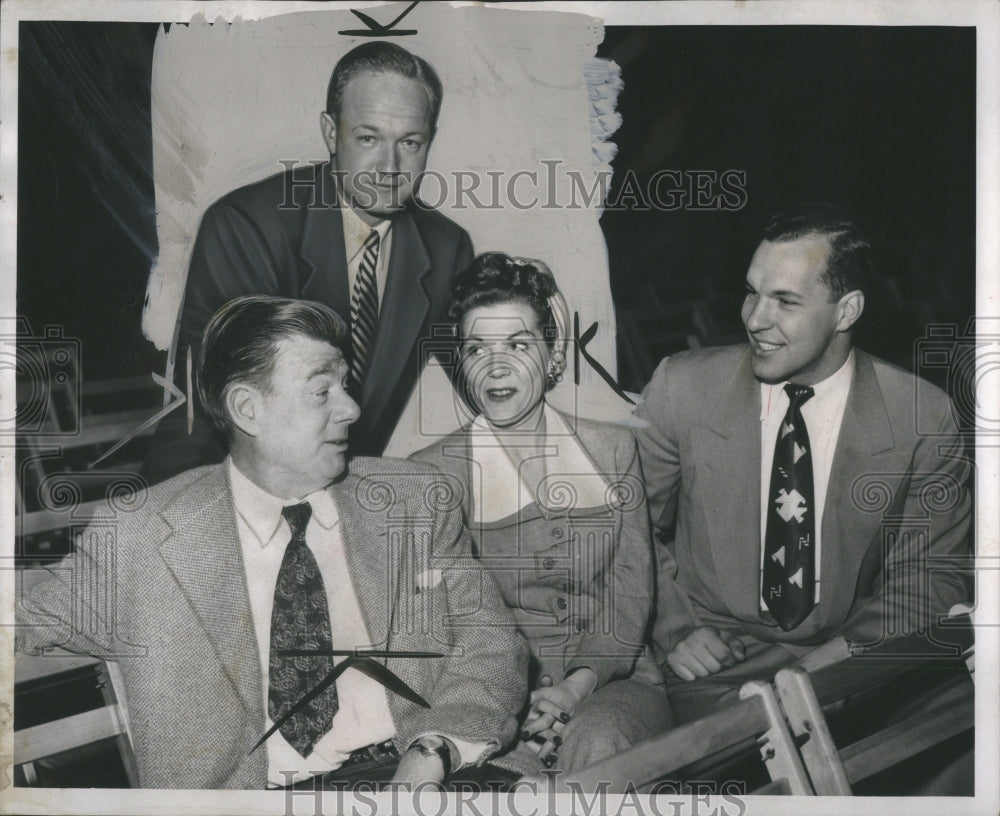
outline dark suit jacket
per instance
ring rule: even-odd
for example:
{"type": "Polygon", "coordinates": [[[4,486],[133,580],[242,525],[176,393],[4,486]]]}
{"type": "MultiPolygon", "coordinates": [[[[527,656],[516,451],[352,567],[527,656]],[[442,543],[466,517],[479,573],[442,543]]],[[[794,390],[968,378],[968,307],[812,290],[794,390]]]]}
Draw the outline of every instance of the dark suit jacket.
{"type": "MultiPolygon", "coordinates": [[[[350,297],[341,212],[327,162],[280,174],[231,192],[212,205],[204,214],[193,250],[180,322],[179,353],[188,348],[197,353],[207,321],[224,302],[241,295],[264,294],[321,301],[350,323],[350,297]]],[[[351,429],[351,450],[354,455],[380,455],[385,448],[417,380],[426,351],[420,342],[431,337],[431,326],[442,323],[453,277],[470,264],[473,256],[469,235],[451,220],[431,209],[415,205],[393,217],[392,247],[374,347],[361,401],[361,418],[351,429]]],[[[220,460],[226,451],[207,431],[207,422],[199,410],[199,430],[188,440],[183,416],[164,419],[143,473],[156,482],[187,468],[220,460]]]]}
{"type": "MultiPolygon", "coordinates": [[[[34,586],[19,608],[19,638],[35,647],[53,645],[118,661],[124,677],[132,740],[143,788],[264,788],[267,772],[266,750],[249,751],[265,730],[263,683],[226,465],[192,470],[119,504],[117,516],[90,525],[74,556],[54,570],[52,579],[34,586]]],[[[354,459],[350,473],[330,488],[338,507],[352,579],[375,649],[442,651],[450,656],[432,659],[392,658],[382,661],[432,705],[427,710],[389,691],[388,698],[400,750],[423,733],[445,734],[473,742],[488,742],[494,754],[514,738],[517,713],[526,700],[527,649],[492,580],[473,560],[459,510],[431,504],[427,465],[418,467],[399,460],[354,459]]]]}
{"type": "Polygon", "coordinates": [[[926,630],[927,622],[968,597],[969,589],[956,561],[970,554],[971,501],[967,484],[969,469],[961,451],[948,397],[936,387],[863,352],[856,351],[856,366],[833,460],[822,524],[820,603],[800,626],[786,633],[760,607],[760,387],[751,370],[748,348],[744,345],[683,352],[660,363],[635,413],[649,425],[636,430],[653,523],[663,544],[657,547],[659,562],[658,613],[653,636],[661,663],[680,638],[697,625],[709,624],[768,643],[816,646],[839,634],[858,644],[876,644],[886,638],[926,630]],[[916,418],[933,433],[917,431],[916,418]]]}

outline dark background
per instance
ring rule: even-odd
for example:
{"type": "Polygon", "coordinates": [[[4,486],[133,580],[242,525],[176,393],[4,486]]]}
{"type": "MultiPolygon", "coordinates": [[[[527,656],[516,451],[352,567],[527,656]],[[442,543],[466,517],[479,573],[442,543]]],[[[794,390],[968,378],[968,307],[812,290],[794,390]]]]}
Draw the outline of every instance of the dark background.
{"type": "MultiPolygon", "coordinates": [[[[794,201],[830,200],[854,214],[875,245],[885,282],[871,297],[858,344],[903,366],[913,369],[913,344],[931,324],[953,322],[963,328],[975,309],[975,29],[966,28],[815,27],[609,27],[599,53],[620,63],[625,84],[618,106],[625,122],[616,135],[615,184],[631,173],[641,182],[660,169],[746,172],[746,202],[739,211],[607,211],[601,219],[609,249],[612,287],[618,312],[620,381],[625,388],[640,390],[660,356],[680,348],[739,340],[743,275],[767,214],[794,201]]],[[[33,22],[20,24],[18,308],[36,333],[49,324],[81,340],[84,377],[90,380],[162,372],[165,356],[141,336],[140,319],[149,270],[156,253],[149,91],[155,24],[33,22]]],[[[944,384],[946,371],[923,372],[944,384]]]]}

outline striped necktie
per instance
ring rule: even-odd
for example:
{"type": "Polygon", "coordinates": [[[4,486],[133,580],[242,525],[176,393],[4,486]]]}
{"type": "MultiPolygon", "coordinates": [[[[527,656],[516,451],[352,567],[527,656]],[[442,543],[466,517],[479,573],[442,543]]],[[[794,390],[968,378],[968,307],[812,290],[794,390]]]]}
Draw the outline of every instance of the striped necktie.
{"type": "Polygon", "coordinates": [[[358,273],[354,285],[351,300],[352,358],[349,385],[352,396],[360,402],[365,376],[374,344],[379,310],[376,270],[378,259],[380,240],[378,231],[373,229],[366,240],[358,273]]]}

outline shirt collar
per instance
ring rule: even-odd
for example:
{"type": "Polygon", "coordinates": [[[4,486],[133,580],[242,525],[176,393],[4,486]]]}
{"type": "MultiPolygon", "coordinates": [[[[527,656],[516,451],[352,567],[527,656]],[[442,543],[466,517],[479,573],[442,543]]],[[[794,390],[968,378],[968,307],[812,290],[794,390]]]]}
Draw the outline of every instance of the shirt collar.
{"type": "Polygon", "coordinates": [[[284,506],[296,504],[302,501],[308,501],[312,507],[312,518],[324,528],[329,530],[339,522],[339,514],[332,496],[327,489],[322,489],[300,499],[287,500],[272,495],[258,486],[240,471],[230,457],[227,462],[236,512],[255,536],[262,548],[268,546],[274,538],[283,521],[281,513],[284,506]]]}
{"type": "MultiPolygon", "coordinates": [[[[576,508],[603,506],[607,501],[607,480],[605,474],[598,472],[577,438],[561,415],[546,403],[544,407],[546,446],[551,446],[555,452],[554,456],[546,457],[545,470],[548,475],[558,474],[560,482],[572,484],[576,508]]],[[[515,486],[520,506],[527,500],[534,500],[543,508],[547,507],[545,497],[538,495],[539,485],[528,485],[524,483],[517,468],[506,453],[494,430],[483,416],[479,414],[470,426],[473,459],[481,465],[489,465],[495,485],[515,486]]],[[[489,521],[501,516],[492,515],[484,508],[476,507],[477,521],[489,521]]],[[[499,493],[501,488],[491,488],[499,493]]]]}
{"type": "MultiPolygon", "coordinates": [[[[814,405],[846,395],[852,381],[855,364],[855,355],[852,347],[846,360],[838,370],[823,380],[812,385],[814,396],[809,402],[814,405]]],[[[787,403],[787,395],[783,392],[788,380],[777,384],[761,383],[761,407],[760,420],[764,420],[772,412],[780,406],[783,412],[787,403]]]]}
{"type": "Polygon", "coordinates": [[[353,258],[362,248],[372,229],[378,231],[380,238],[380,243],[384,242],[392,224],[391,219],[383,219],[374,225],[370,225],[361,219],[354,209],[347,205],[340,207],[342,215],[345,241],[345,251],[348,258],[353,258]]]}

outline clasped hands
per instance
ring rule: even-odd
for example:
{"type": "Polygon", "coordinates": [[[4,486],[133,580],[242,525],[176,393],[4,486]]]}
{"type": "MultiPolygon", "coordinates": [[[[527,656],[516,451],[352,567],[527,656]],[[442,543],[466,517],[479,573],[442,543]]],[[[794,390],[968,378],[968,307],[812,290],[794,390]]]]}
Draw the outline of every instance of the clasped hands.
{"type": "Polygon", "coordinates": [[[520,738],[548,767],[554,764],[560,746],[563,740],[563,731],[571,719],[578,705],[593,692],[597,684],[597,675],[591,668],[583,667],[573,671],[558,683],[553,683],[552,676],[544,675],[539,679],[538,688],[530,693],[530,707],[522,727],[520,738]]]}

